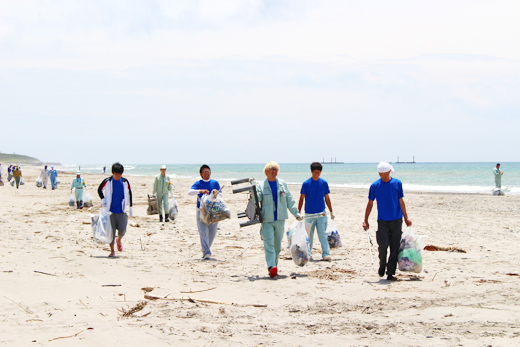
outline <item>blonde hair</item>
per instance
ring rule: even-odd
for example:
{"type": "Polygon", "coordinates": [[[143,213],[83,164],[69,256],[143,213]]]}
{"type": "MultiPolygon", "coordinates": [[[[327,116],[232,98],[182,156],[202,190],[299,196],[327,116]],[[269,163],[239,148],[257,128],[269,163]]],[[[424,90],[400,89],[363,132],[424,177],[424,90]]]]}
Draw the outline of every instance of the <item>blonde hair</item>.
{"type": "Polygon", "coordinates": [[[267,170],[275,168],[273,169],[280,171],[280,167],[279,164],[274,161],[271,161],[267,163],[264,168],[264,172],[266,175],[267,177],[267,170]]]}

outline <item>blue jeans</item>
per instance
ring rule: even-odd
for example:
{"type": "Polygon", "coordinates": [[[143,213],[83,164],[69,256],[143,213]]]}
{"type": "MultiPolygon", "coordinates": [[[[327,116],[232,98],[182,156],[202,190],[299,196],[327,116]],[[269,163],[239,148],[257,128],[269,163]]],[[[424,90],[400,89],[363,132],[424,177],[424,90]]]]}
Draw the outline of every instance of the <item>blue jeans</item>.
{"type": "Polygon", "coordinates": [[[265,256],[268,268],[275,266],[278,266],[279,255],[281,251],[282,247],[281,245],[284,233],[285,220],[277,220],[279,221],[267,222],[263,222],[261,228],[260,233],[262,237],[264,244],[264,248],[265,256]]]}
{"type": "Polygon", "coordinates": [[[200,220],[200,212],[197,208],[196,217],[197,221],[197,225],[200,237],[201,245],[203,256],[207,254],[211,255],[210,247],[211,247],[217,232],[218,227],[218,223],[219,222],[207,225],[200,220]]]}
{"type": "Polygon", "coordinates": [[[318,238],[321,244],[322,252],[322,257],[330,256],[330,247],[328,241],[326,230],[327,229],[328,219],[326,212],[324,210],[325,216],[321,217],[315,217],[306,219],[306,223],[311,223],[310,236],[309,234],[310,242],[311,253],[312,255],[313,240],[314,234],[314,230],[317,229],[318,238]]]}

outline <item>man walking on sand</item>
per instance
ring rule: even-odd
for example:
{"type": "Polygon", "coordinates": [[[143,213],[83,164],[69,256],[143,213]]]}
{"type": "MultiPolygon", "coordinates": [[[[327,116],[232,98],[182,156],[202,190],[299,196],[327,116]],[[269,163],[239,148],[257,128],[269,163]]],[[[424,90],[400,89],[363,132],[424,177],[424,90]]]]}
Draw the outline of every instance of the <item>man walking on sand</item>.
{"type": "Polygon", "coordinates": [[[326,232],[328,219],[326,212],[325,205],[327,205],[331,215],[331,219],[334,219],[334,215],[332,212],[332,208],[329,196],[330,192],[328,184],[325,180],[320,177],[323,168],[320,162],[313,162],[310,167],[312,175],[312,177],[303,182],[301,189],[300,197],[298,205],[298,209],[300,213],[305,200],[305,214],[308,215],[320,213],[324,214],[323,216],[308,218],[306,223],[311,223],[310,236],[310,248],[312,253],[314,230],[317,229],[318,238],[321,244],[322,252],[322,260],[331,262],[330,249],[326,232]]]}
{"type": "Polygon", "coordinates": [[[393,281],[398,279],[394,277],[397,267],[397,260],[402,232],[402,221],[403,217],[407,226],[411,226],[412,222],[408,218],[403,197],[404,196],[401,181],[390,176],[394,173],[393,167],[389,164],[385,162],[380,162],[377,168],[380,178],[371,185],[368,197],[369,200],[366,209],[363,225],[364,230],[369,230],[369,224],[368,220],[373,206],[373,201],[377,199],[378,218],[377,216],[378,228],[376,232],[379,253],[380,265],[378,273],[381,278],[385,275],[385,269],[388,276],[386,280],[393,281]],[[387,261],[387,250],[390,246],[390,254],[387,261]]]}
{"type": "Polygon", "coordinates": [[[163,223],[163,206],[164,208],[164,221],[169,223],[169,210],[168,193],[172,191],[172,187],[169,176],[165,174],[167,169],[166,165],[162,165],[160,169],[160,174],[155,177],[153,188],[153,194],[156,194],[157,198],[159,213],[159,221],[163,223]]]}
{"type": "Polygon", "coordinates": [[[110,217],[110,221],[113,232],[113,238],[110,244],[111,253],[110,253],[109,257],[115,257],[114,244],[116,241],[118,252],[123,251],[123,248],[121,238],[125,235],[128,221],[128,217],[132,218],[133,214],[132,192],[128,180],[122,176],[125,167],[118,162],[112,165],[112,176],[103,180],[98,189],[98,194],[101,199],[101,203],[102,207],[106,207],[111,212],[110,217]],[[129,214],[127,215],[125,211],[127,206],[129,207],[129,214]],[[118,232],[118,236],[116,239],[116,228],[118,232]]]}
{"type": "Polygon", "coordinates": [[[495,176],[495,186],[500,189],[501,189],[501,180],[503,173],[500,169],[501,164],[499,163],[498,162],[496,166],[493,170],[493,172],[495,176]]]}

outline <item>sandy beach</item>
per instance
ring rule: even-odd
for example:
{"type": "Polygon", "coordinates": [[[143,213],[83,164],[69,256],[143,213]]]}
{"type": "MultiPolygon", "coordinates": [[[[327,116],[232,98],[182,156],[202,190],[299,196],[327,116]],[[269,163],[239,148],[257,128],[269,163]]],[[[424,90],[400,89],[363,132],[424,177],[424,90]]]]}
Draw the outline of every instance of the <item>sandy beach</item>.
{"type": "MultiPolygon", "coordinates": [[[[435,252],[423,251],[423,271],[418,274],[400,273],[398,282],[389,282],[377,275],[377,265],[371,264],[366,234],[361,228],[369,191],[361,189],[332,188],[330,196],[344,247],[332,249],[332,262],[321,262],[319,242],[316,237],[313,251],[314,259],[304,267],[296,266],[286,250],[282,250],[278,276],[275,280],[268,277],[258,225],[240,229],[236,213],[245,210],[247,194],[232,194],[229,182],[222,181],[224,197],[233,212],[232,219],[221,222],[212,250],[212,260],[203,261],[195,219],[196,198],[186,195],[193,179],[173,179],[174,193],[180,205],[176,222],[159,223],[157,215],[146,215],[147,195],[152,193],[153,178],[128,176],[133,192],[134,213],[123,241],[124,249],[115,259],[108,258],[109,246],[93,242],[89,215],[101,203],[96,190],[104,176],[100,174],[83,174],[94,200],[94,208],[78,210],[67,205],[73,173],[58,172],[61,184],[57,190],[37,188],[34,182],[40,168],[25,166],[23,170],[25,185],[16,190],[7,183],[0,190],[0,344],[14,346],[95,346],[120,344],[127,346],[264,346],[268,345],[301,346],[510,346],[520,344],[520,253],[520,195],[495,196],[491,195],[405,192],[405,203],[416,234],[424,235],[423,244],[465,249],[466,253],[441,251],[435,252]],[[144,299],[146,295],[160,298],[156,300],[144,299]],[[130,314],[137,307],[143,309],[130,314]]],[[[375,206],[370,218],[373,260],[377,264],[377,245],[375,237],[377,211],[375,206]]],[[[301,186],[290,186],[297,200],[301,186]]]]}

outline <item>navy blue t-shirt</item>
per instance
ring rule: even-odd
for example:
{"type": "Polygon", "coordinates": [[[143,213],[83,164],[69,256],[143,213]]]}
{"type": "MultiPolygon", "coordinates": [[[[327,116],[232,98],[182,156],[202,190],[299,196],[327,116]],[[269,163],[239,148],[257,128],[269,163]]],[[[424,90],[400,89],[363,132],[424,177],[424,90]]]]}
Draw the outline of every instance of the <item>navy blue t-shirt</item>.
{"type": "Polygon", "coordinates": [[[372,201],[377,200],[378,220],[389,221],[397,220],[403,218],[399,200],[404,197],[401,181],[395,178],[391,178],[389,182],[385,182],[380,179],[373,183],[370,188],[368,198],[372,201]]]}
{"type": "Polygon", "coordinates": [[[122,203],[124,198],[124,186],[122,178],[118,180],[112,179],[112,197],[110,209],[110,212],[115,213],[123,213],[122,207],[122,203]]]}
{"type": "Polygon", "coordinates": [[[272,195],[275,206],[274,213],[274,219],[276,222],[277,218],[277,209],[278,205],[277,194],[277,182],[276,180],[274,181],[268,181],[272,192],[272,195]]]}
{"type": "Polygon", "coordinates": [[[302,183],[301,193],[305,195],[305,213],[307,214],[322,213],[325,209],[325,203],[324,199],[325,195],[330,193],[329,187],[327,182],[323,179],[319,177],[316,181],[311,178],[302,183]]]}
{"type": "MultiPolygon", "coordinates": [[[[220,186],[218,182],[218,181],[210,179],[209,182],[205,182],[205,181],[201,179],[193,184],[191,188],[191,189],[196,190],[201,190],[205,189],[209,191],[211,193],[213,189],[220,190],[220,186]]],[[[198,198],[197,201],[197,208],[200,208],[200,202],[198,198]]],[[[199,192],[198,197],[201,198],[203,194],[199,192]]]]}

